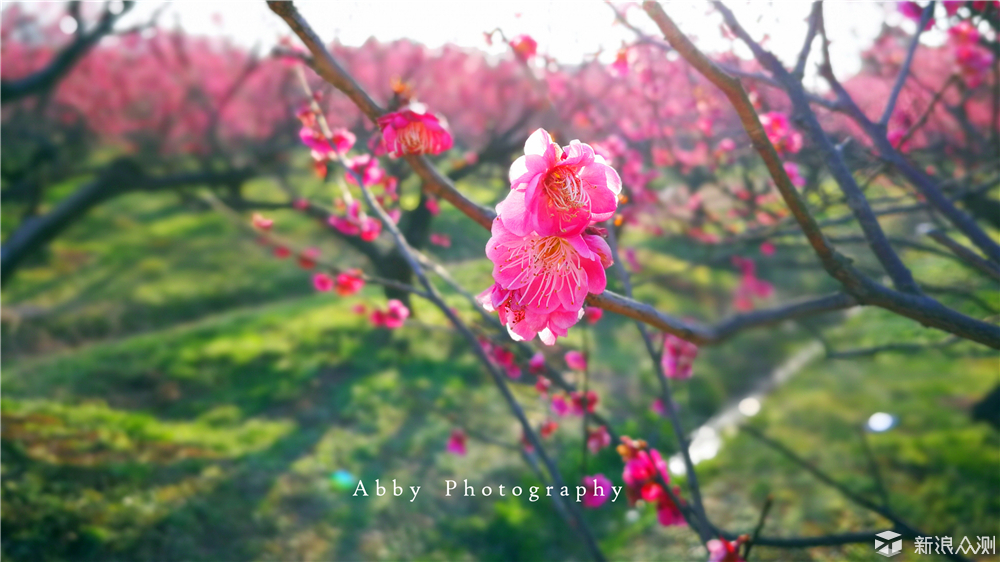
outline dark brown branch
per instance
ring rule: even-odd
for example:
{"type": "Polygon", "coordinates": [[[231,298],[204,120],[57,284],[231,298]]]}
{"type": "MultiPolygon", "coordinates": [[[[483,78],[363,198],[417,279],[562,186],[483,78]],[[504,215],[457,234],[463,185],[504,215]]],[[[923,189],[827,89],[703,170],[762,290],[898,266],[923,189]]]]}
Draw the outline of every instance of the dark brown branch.
{"type": "Polygon", "coordinates": [[[818,30],[820,18],[822,17],[822,2],[814,2],[808,20],[808,28],[806,38],[803,46],[798,56],[796,65],[793,73],[796,78],[801,81],[804,75],[805,66],[818,30]]]}
{"type": "Polygon", "coordinates": [[[62,200],[49,212],[44,215],[29,217],[8,236],[0,249],[0,280],[5,283],[26,258],[50,241],[95,206],[109,199],[128,192],[139,191],[154,192],[203,185],[237,185],[256,175],[256,171],[248,168],[219,172],[192,172],[159,177],[146,176],[131,160],[120,159],[107,166],[96,179],[84,185],[62,200]]]}
{"type": "Polygon", "coordinates": [[[891,117],[894,110],[897,99],[908,77],[916,49],[919,44],[919,39],[925,27],[927,26],[935,8],[936,2],[931,1],[924,9],[916,31],[909,45],[905,59],[892,89],[881,119],[879,121],[879,126],[884,130],[887,126],[888,122],[891,117]]]}
{"type": "Polygon", "coordinates": [[[984,259],[968,248],[959,243],[937,228],[932,224],[926,223],[918,226],[918,233],[923,233],[939,244],[951,251],[959,260],[972,267],[996,281],[1000,281],[1000,268],[994,263],[984,259]]]}
{"type": "Polygon", "coordinates": [[[953,336],[938,342],[926,343],[896,343],[864,348],[842,351],[828,351],[826,357],[829,359],[855,359],[861,357],[872,357],[881,353],[892,352],[890,353],[913,354],[921,353],[931,349],[938,349],[947,347],[959,342],[961,339],[953,336]]]}
{"type": "MultiPolygon", "coordinates": [[[[827,535],[812,537],[759,537],[753,541],[755,545],[782,548],[803,548],[846,545],[846,544],[869,543],[874,542],[875,534],[884,530],[884,529],[870,531],[827,535]]],[[[732,541],[737,539],[739,535],[735,533],[723,531],[721,535],[728,540],[732,541]]],[[[913,538],[917,535],[908,534],[897,529],[904,538],[913,538]]]]}
{"type": "Polygon", "coordinates": [[[125,1],[119,13],[115,14],[106,8],[96,26],[88,32],[84,32],[82,22],[77,16],[78,30],[72,42],[61,50],[44,68],[28,76],[14,80],[0,80],[0,103],[5,105],[49,90],[71,70],[102,38],[110,33],[116,21],[134,7],[134,1],[125,1]]]}
{"type": "MultiPolygon", "coordinates": [[[[910,525],[886,506],[881,506],[859,495],[818,468],[813,464],[807,461],[782,444],[770,438],[751,426],[741,426],[741,429],[769,447],[780,453],[804,469],[821,482],[832,488],[857,505],[884,517],[894,524],[894,530],[911,537],[928,535],[910,525]]],[[[953,560],[967,560],[958,554],[953,554],[947,557],[953,560]]]]}

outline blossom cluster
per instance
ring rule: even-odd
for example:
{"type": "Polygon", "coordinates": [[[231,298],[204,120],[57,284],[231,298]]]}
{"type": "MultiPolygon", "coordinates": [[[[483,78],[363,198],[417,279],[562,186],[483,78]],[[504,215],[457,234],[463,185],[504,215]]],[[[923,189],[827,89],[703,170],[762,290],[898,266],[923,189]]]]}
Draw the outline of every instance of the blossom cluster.
{"type": "Polygon", "coordinates": [[[767,299],[773,294],[774,288],[769,282],[759,279],[756,274],[756,265],[753,260],[733,255],[732,262],[741,272],[741,280],[734,293],[734,306],[738,311],[746,312],[754,309],[754,300],[759,299],[767,299]]]}
{"type": "Polygon", "coordinates": [[[495,284],[480,295],[479,300],[487,310],[496,311],[512,337],[518,341],[531,339],[536,335],[550,346],[584,315],[584,302],[588,293],[602,293],[606,285],[605,268],[612,264],[611,251],[595,224],[613,217],[617,207],[622,183],[617,173],[590,145],[574,141],[562,147],[555,143],[547,131],[539,129],[529,137],[525,145],[525,154],[512,164],[509,175],[511,190],[498,206],[485,254],[494,263],[493,274],[495,284]]]}
{"type": "MultiPolygon", "coordinates": [[[[631,506],[641,499],[656,506],[658,520],[661,525],[668,526],[682,525],[686,522],[680,509],[663,487],[664,484],[669,485],[669,476],[666,463],[657,450],[648,448],[646,442],[623,436],[617,450],[625,463],[622,477],[626,486],[626,495],[631,506]]],[[[672,490],[674,496],[679,498],[680,490],[674,486],[672,490]]]]}
{"type": "Polygon", "coordinates": [[[664,339],[664,347],[661,359],[661,363],[665,376],[672,379],[689,379],[692,375],[693,363],[698,354],[699,349],[697,345],[667,333],[664,339]]]}
{"type": "Polygon", "coordinates": [[[730,542],[724,538],[712,539],[705,544],[709,552],[709,557],[707,562],[745,562],[744,558],[740,556],[739,552],[740,548],[748,539],[748,535],[741,535],[736,541],[730,542]]]}
{"type": "Polygon", "coordinates": [[[980,34],[974,25],[968,21],[963,21],[949,29],[949,42],[953,50],[955,61],[963,78],[970,88],[975,88],[982,84],[993,63],[993,55],[979,42],[980,34]]]}

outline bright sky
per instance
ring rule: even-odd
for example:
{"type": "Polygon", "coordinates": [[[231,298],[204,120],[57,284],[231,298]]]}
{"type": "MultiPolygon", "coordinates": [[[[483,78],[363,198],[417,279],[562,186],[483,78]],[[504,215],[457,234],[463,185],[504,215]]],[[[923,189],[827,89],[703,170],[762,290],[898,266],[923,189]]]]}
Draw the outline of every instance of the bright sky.
{"type": "MultiPolygon", "coordinates": [[[[539,42],[539,50],[567,63],[578,62],[602,50],[602,60],[610,62],[621,43],[635,38],[633,32],[614,23],[613,12],[602,0],[510,0],[502,1],[468,0],[300,0],[295,3],[323,40],[359,45],[372,36],[383,41],[406,37],[435,48],[448,43],[500,53],[506,48],[496,43],[488,48],[482,34],[498,27],[509,37],[527,33],[539,42]]],[[[160,20],[161,26],[179,24],[192,33],[229,36],[238,43],[267,49],[290,30],[260,0],[178,0],[169,3],[160,20]]],[[[835,71],[843,77],[859,70],[858,52],[869,45],[886,19],[893,25],[902,20],[893,3],[827,1],[825,13],[835,71]]],[[[757,38],[769,35],[768,47],[787,63],[793,62],[803,42],[810,3],[803,0],[763,2],[728,2],[744,26],[757,38]]],[[[666,12],[706,51],[720,51],[730,48],[719,32],[721,18],[705,1],[665,1],[666,12]]],[[[149,0],[140,3],[121,25],[128,25],[147,18],[163,3],[149,0]]],[[[629,21],[654,36],[658,32],[638,6],[629,11],[629,21]]],[[[935,30],[925,34],[925,42],[940,43],[944,34],[935,30]]],[[[748,58],[750,53],[739,45],[737,53],[748,58]]],[[[903,27],[911,32],[916,26],[906,20],[903,27]]]]}

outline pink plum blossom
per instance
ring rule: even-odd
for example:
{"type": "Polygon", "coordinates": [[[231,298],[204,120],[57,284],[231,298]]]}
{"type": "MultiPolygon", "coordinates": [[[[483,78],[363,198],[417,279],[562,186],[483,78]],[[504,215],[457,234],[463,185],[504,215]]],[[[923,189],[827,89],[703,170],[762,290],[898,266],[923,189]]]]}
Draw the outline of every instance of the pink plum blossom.
{"type": "Polygon", "coordinates": [[[661,398],[657,398],[651,405],[650,409],[656,414],[662,416],[666,415],[666,410],[663,402],[661,398]]]}
{"type": "Polygon", "coordinates": [[[536,381],[535,388],[542,396],[546,396],[551,386],[551,382],[548,378],[538,375],[536,381]]]}
{"type": "Polygon", "coordinates": [[[341,128],[333,130],[330,139],[314,127],[304,126],[299,133],[300,139],[311,151],[312,156],[316,161],[331,159],[344,156],[352,148],[356,141],[356,136],[347,129],[341,128]]]}
{"type": "MultiPolygon", "coordinates": [[[[636,450],[627,444],[619,447],[620,452],[624,449],[623,456],[626,460],[623,472],[623,479],[626,485],[626,494],[631,504],[640,499],[656,505],[657,515],[659,523],[664,526],[682,525],[686,523],[680,510],[663,488],[660,481],[669,485],[669,475],[666,464],[657,450],[636,450]]],[[[675,495],[679,495],[679,488],[674,488],[675,495]]]]}
{"type": "Polygon", "coordinates": [[[430,243],[439,246],[446,248],[451,247],[451,241],[450,237],[446,234],[435,233],[431,233],[429,239],[430,243]]]}
{"type": "Polygon", "coordinates": [[[581,318],[584,301],[588,292],[598,294],[604,291],[606,284],[605,268],[612,263],[610,249],[604,239],[597,235],[541,236],[533,232],[526,235],[518,235],[507,229],[500,217],[493,222],[492,235],[487,244],[486,255],[494,263],[493,277],[496,282],[494,286],[480,295],[479,302],[489,311],[496,310],[514,340],[529,340],[537,334],[545,344],[551,345],[581,318]]]}
{"type": "Polygon", "coordinates": [[[718,142],[717,150],[724,152],[730,152],[736,149],[736,145],[734,141],[730,138],[727,137],[718,142]]]}
{"type": "Polygon", "coordinates": [[[572,350],[566,353],[564,358],[568,367],[573,370],[584,371],[587,369],[587,361],[584,355],[580,351],[572,350]]]}
{"type": "Polygon", "coordinates": [[[571,402],[571,413],[575,415],[583,415],[584,411],[584,404],[586,404],[586,412],[593,414],[600,397],[592,390],[588,390],[585,394],[579,391],[575,391],[570,394],[571,402]]]}
{"type": "Polygon", "coordinates": [[[360,208],[360,201],[354,200],[348,206],[346,217],[334,216],[329,217],[328,223],[342,233],[349,236],[360,236],[362,240],[369,241],[375,240],[381,232],[382,226],[381,222],[377,219],[362,214],[360,208]]]}
{"type": "Polygon", "coordinates": [[[320,251],[316,248],[307,248],[300,253],[298,257],[298,264],[303,269],[310,270],[316,267],[316,261],[320,255],[320,251]]]}
{"type": "Polygon", "coordinates": [[[331,291],[334,285],[333,279],[325,273],[315,273],[312,280],[316,291],[325,292],[331,291]]]}
{"type": "Polygon", "coordinates": [[[971,45],[979,42],[980,34],[975,26],[970,21],[963,21],[948,29],[949,40],[953,45],[966,44],[971,45]]]}
{"type": "Polygon", "coordinates": [[[271,219],[266,218],[258,213],[254,213],[252,217],[251,222],[254,228],[265,231],[269,230],[273,227],[274,221],[271,219]]]}
{"type": "Polygon", "coordinates": [[[992,67],[993,59],[993,55],[978,45],[974,44],[962,44],[955,46],[954,50],[956,63],[960,70],[963,77],[971,88],[976,88],[983,82],[984,76],[992,67]]]}
{"type": "Polygon", "coordinates": [[[536,55],[537,51],[537,43],[531,36],[522,34],[517,36],[511,40],[509,44],[517,56],[524,61],[528,61],[536,55]]]}
{"type": "MultiPolygon", "coordinates": [[[[898,9],[900,13],[909,19],[919,23],[922,18],[924,8],[915,2],[911,1],[906,1],[902,2],[898,2],[898,9]]],[[[931,28],[935,21],[935,20],[932,16],[928,21],[924,28],[925,31],[931,28]]]]}
{"type": "Polygon", "coordinates": [[[363,279],[361,270],[357,269],[352,269],[341,273],[337,276],[333,287],[337,294],[341,296],[349,296],[354,294],[361,290],[365,284],[365,280],[363,279]]]}
{"type": "Polygon", "coordinates": [[[551,402],[551,406],[554,413],[559,416],[566,416],[569,412],[569,405],[566,400],[565,396],[561,394],[557,394],[552,397],[551,402]]]}
{"type": "MultiPolygon", "coordinates": [[[[672,379],[688,379],[692,376],[693,362],[698,354],[698,346],[671,334],[666,334],[664,340],[664,347],[661,359],[661,363],[665,376],[672,379]]],[[[663,405],[660,401],[660,408],[662,411],[663,405]]]]}
{"type": "Polygon", "coordinates": [[[373,311],[370,317],[371,323],[376,327],[384,327],[390,329],[401,328],[410,314],[409,309],[400,301],[396,299],[392,299],[388,301],[386,310],[378,310],[373,311]]]}
{"type": "MultiPolygon", "coordinates": [[[[502,346],[491,346],[490,352],[498,365],[508,369],[516,366],[515,362],[516,358],[513,352],[502,346]]],[[[513,378],[518,378],[520,375],[520,369],[517,372],[517,377],[510,377],[513,378]]]]}
{"type": "Polygon", "coordinates": [[[738,310],[744,312],[754,309],[754,299],[767,299],[773,294],[773,286],[769,283],[757,278],[754,260],[734,256],[731,261],[742,271],[741,280],[734,293],[734,307],[738,310]]]}
{"type": "Polygon", "coordinates": [[[506,374],[508,378],[515,380],[520,379],[522,372],[521,368],[515,364],[511,364],[504,368],[506,374]]]}
{"type": "Polygon", "coordinates": [[[739,547],[747,536],[741,536],[735,542],[731,542],[723,538],[709,540],[706,544],[709,554],[707,562],[746,562],[739,554],[739,547]]]}
{"type": "Polygon", "coordinates": [[[760,244],[759,251],[765,256],[773,256],[776,250],[775,246],[771,241],[766,241],[760,244]]]}
{"type": "Polygon", "coordinates": [[[800,151],[804,142],[801,134],[793,129],[787,115],[780,112],[769,112],[760,116],[760,121],[768,138],[774,146],[779,154],[794,154],[800,151]]]}
{"type": "Polygon", "coordinates": [[[613,493],[611,481],[602,474],[594,474],[596,475],[583,477],[582,484],[586,489],[582,499],[583,506],[589,508],[595,508],[599,507],[605,503],[613,493]]]}
{"type": "Polygon", "coordinates": [[[590,430],[588,433],[587,445],[589,450],[592,454],[596,454],[603,448],[610,446],[611,442],[611,438],[606,426],[602,425],[597,428],[590,430]]]}
{"type": "Polygon", "coordinates": [[[440,212],[440,205],[437,199],[433,197],[428,197],[425,203],[426,207],[432,216],[437,216],[440,212]]]}
{"type": "Polygon", "coordinates": [[[536,352],[529,361],[529,371],[533,374],[540,374],[546,372],[546,361],[544,355],[540,352],[536,352]]]}
{"type": "Polygon", "coordinates": [[[948,16],[953,16],[957,13],[959,8],[963,6],[966,2],[963,0],[945,0],[941,2],[945,9],[948,16]]]}
{"type": "Polygon", "coordinates": [[[456,455],[463,456],[466,454],[467,435],[460,429],[454,429],[452,432],[447,443],[446,450],[451,453],[456,455]]]}
{"type": "Polygon", "coordinates": [[[557,430],[558,426],[558,422],[551,420],[546,420],[540,427],[539,431],[541,438],[548,438],[557,430]]]}
{"type": "Polygon", "coordinates": [[[613,73],[619,77],[623,77],[628,76],[630,64],[630,55],[629,57],[630,50],[627,48],[622,48],[617,52],[615,60],[610,66],[613,73]]]}
{"type": "Polygon", "coordinates": [[[789,177],[789,179],[793,186],[800,188],[804,187],[806,183],[805,179],[801,175],[798,165],[793,162],[784,162],[783,167],[789,177]]]}
{"type": "Polygon", "coordinates": [[[510,169],[511,192],[497,207],[497,212],[502,217],[507,229],[523,237],[533,231],[542,236],[569,236],[582,233],[590,224],[611,218],[617,208],[618,195],[621,191],[621,180],[615,170],[589,145],[574,141],[562,148],[553,142],[547,131],[538,128],[526,141],[525,154],[514,162],[510,169]]]}
{"type": "Polygon", "coordinates": [[[587,323],[592,325],[597,323],[601,319],[603,315],[604,310],[597,307],[588,307],[590,306],[584,308],[584,318],[587,323]]]}
{"type": "Polygon", "coordinates": [[[382,134],[384,145],[391,157],[414,154],[438,154],[452,148],[453,140],[444,118],[429,112],[424,104],[412,103],[397,111],[379,117],[377,122],[382,134]]]}
{"type": "Polygon", "coordinates": [[[345,164],[353,173],[345,173],[345,180],[348,184],[357,185],[356,175],[360,177],[365,186],[372,187],[385,181],[387,177],[385,170],[380,167],[378,159],[369,154],[362,154],[346,161],[345,164]]]}

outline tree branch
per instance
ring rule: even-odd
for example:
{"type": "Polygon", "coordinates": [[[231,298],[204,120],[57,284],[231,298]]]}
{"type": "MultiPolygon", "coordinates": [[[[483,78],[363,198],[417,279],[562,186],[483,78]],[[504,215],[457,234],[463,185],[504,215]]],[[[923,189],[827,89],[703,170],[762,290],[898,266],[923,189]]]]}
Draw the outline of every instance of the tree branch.
{"type": "MultiPolygon", "coordinates": [[[[1000,330],[997,326],[968,317],[945,307],[935,300],[916,293],[891,290],[867,277],[852,266],[849,260],[837,252],[825,237],[800,196],[791,184],[774,148],[764,133],[756,113],[738,80],[728,75],[697,49],[666,14],[658,3],[646,1],[644,8],[681,56],[723,91],[734,107],[786,203],[799,224],[827,272],[841,283],[847,293],[859,303],[879,306],[933,327],[1000,349],[1000,330]]],[[[842,188],[846,185],[855,192],[853,209],[858,219],[868,223],[868,229],[863,228],[870,241],[877,235],[871,245],[884,260],[882,264],[898,286],[904,288],[912,284],[912,277],[889,246],[864,197],[837,151],[821,128],[805,97],[801,83],[794,79],[775,57],[751,39],[723,4],[716,2],[715,6],[722,13],[727,24],[751,49],[761,64],[768,68],[783,85],[800,115],[808,122],[815,141],[825,146],[831,168],[842,188]]]]}
{"type": "Polygon", "coordinates": [[[114,14],[106,7],[99,21],[91,31],[84,33],[82,22],[78,22],[78,32],[71,43],[65,47],[41,70],[20,79],[0,81],[0,102],[4,105],[14,102],[29,96],[41,93],[50,89],[64,76],[105,36],[111,32],[116,21],[134,7],[134,1],[125,1],[119,13],[114,14]]]}
{"type": "Polygon", "coordinates": [[[879,122],[879,126],[884,130],[887,126],[889,120],[893,112],[898,97],[909,75],[910,68],[913,60],[916,49],[919,44],[919,39],[924,29],[929,22],[937,2],[931,1],[924,9],[916,31],[909,45],[906,57],[901,67],[895,83],[891,92],[882,116],[879,122]]]}
{"type": "MultiPolygon", "coordinates": [[[[909,537],[928,535],[917,529],[901,518],[886,506],[881,506],[859,495],[831,477],[811,463],[802,458],[781,443],[770,438],[751,426],[741,426],[741,429],[766,445],[788,458],[811,474],[817,479],[832,488],[857,505],[882,516],[894,523],[894,529],[909,537]]],[[[957,554],[952,554],[947,556],[953,560],[965,561],[967,559],[957,554]]]]}
{"type": "Polygon", "coordinates": [[[132,191],[160,191],[202,185],[228,185],[239,184],[256,175],[256,171],[249,168],[236,169],[222,172],[193,172],[157,177],[145,176],[131,160],[119,159],[105,168],[96,179],[84,185],[62,200],[49,212],[44,215],[30,217],[24,221],[7,238],[0,249],[0,282],[6,282],[25,259],[83,216],[93,207],[113,197],[132,191]]]}

